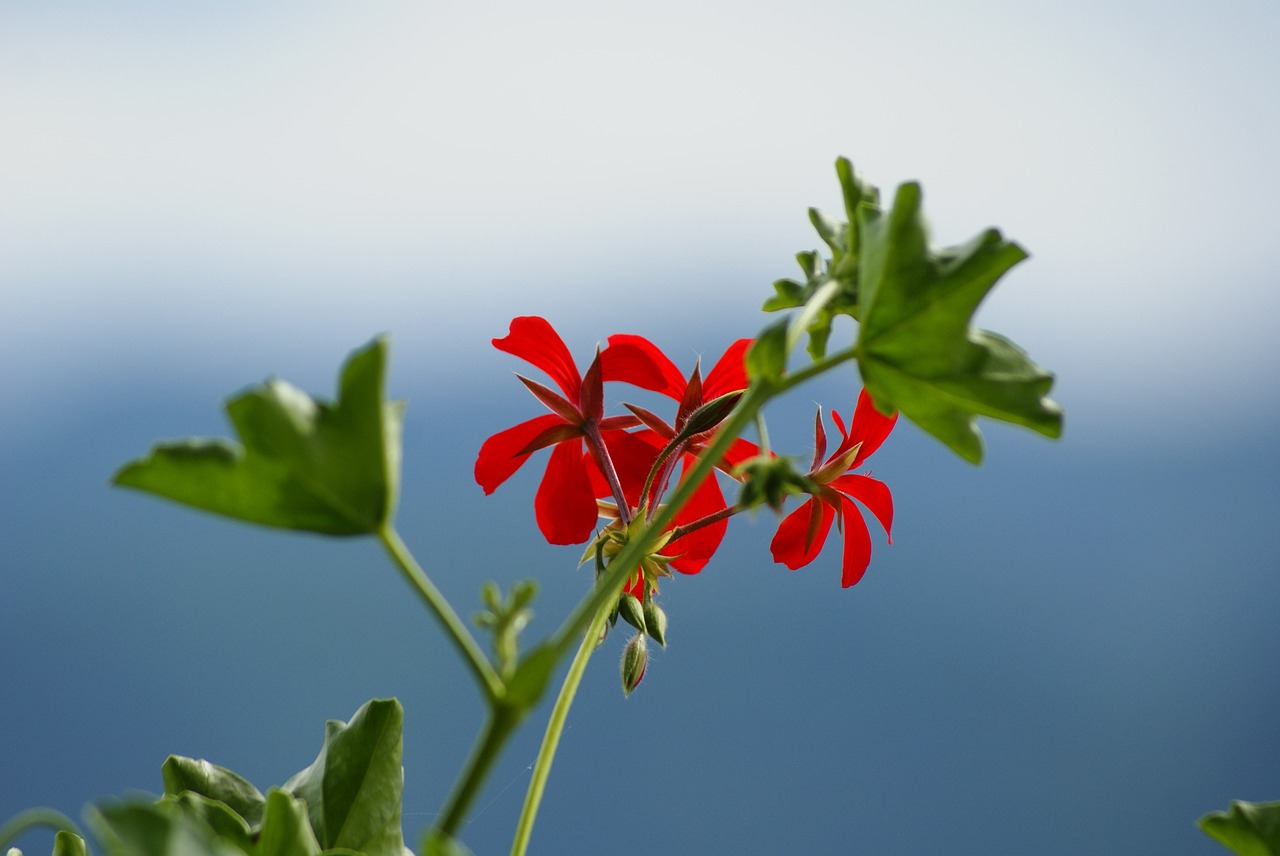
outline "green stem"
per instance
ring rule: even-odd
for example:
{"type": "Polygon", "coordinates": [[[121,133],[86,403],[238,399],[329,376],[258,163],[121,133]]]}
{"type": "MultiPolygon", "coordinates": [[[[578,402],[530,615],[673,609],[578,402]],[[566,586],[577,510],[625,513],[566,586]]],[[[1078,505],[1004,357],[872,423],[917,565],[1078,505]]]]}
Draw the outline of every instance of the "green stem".
{"type": "Polygon", "coordinates": [[[501,753],[503,747],[523,717],[526,710],[499,703],[491,705],[490,712],[474,748],[451,794],[442,811],[442,815],[432,834],[454,837],[464,823],[471,804],[479,793],[490,769],[501,753]]]}
{"type": "Polygon", "coordinates": [[[744,428],[754,419],[754,415],[777,391],[762,384],[753,383],[744,394],[739,403],[722,424],[711,443],[705,447],[687,477],[683,478],[670,500],[662,506],[639,536],[631,538],[611,563],[590,596],[579,603],[549,642],[560,656],[577,641],[599,611],[616,598],[624,583],[651,549],[652,542],[664,531],[744,428]]]}
{"type": "Polygon", "coordinates": [[[775,394],[779,394],[793,388],[798,385],[843,363],[856,359],[859,355],[859,348],[855,345],[829,355],[793,373],[787,374],[777,380],[775,394]]]}
{"type": "Polygon", "coordinates": [[[83,839],[84,835],[75,823],[65,815],[51,808],[34,808],[19,813],[0,827],[0,852],[7,852],[8,847],[15,842],[28,830],[39,827],[48,827],[57,830],[70,832],[83,839]]]}
{"type": "Polygon", "coordinates": [[[448,636],[471,669],[491,706],[500,701],[505,695],[505,687],[502,680],[473,636],[445,598],[420,567],[392,525],[386,523],[378,532],[381,541],[402,573],[439,621],[448,636]]]}
{"type": "Polygon", "coordinates": [[[534,768],[518,824],[510,856],[524,856],[531,836],[532,830],[561,735],[572,703],[588,662],[597,645],[611,610],[602,608],[596,614],[595,618],[585,633],[574,659],[571,663],[552,710],[534,768]]]}

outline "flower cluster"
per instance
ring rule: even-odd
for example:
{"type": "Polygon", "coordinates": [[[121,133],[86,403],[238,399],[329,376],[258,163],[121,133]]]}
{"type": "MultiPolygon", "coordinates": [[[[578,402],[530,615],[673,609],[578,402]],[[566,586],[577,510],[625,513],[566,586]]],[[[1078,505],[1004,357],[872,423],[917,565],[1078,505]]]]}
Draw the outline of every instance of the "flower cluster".
{"type": "MultiPolygon", "coordinates": [[[[638,335],[613,335],[582,373],[561,337],[544,318],[530,316],[513,319],[508,336],[493,340],[494,347],[524,360],[547,374],[557,389],[519,375],[519,379],[550,412],[501,431],[484,442],[475,465],[475,479],[487,494],[493,492],[539,450],[552,449],[534,502],[538,528],[551,544],[591,543],[586,554],[610,559],[659,506],[673,481],[681,483],[748,385],[746,358],[752,339],[736,340],[704,375],[699,364],[686,376],[655,344],[638,335]],[[676,401],[676,413],[669,422],[646,408],[627,403],[625,414],[605,416],[604,383],[623,382],[676,401]]],[[[847,427],[837,412],[830,415],[842,439],[829,456],[821,409],[816,418],[814,459],[808,473],[796,480],[809,498],[782,520],[770,545],[774,561],[795,569],[811,563],[821,551],[834,521],[843,534],[842,584],[847,588],[861,579],[871,559],[870,531],[854,501],[863,504],[890,534],[893,502],[887,485],[867,475],[854,473],[880,446],[895,425],[896,415],[881,415],[863,390],[847,427]]],[[[728,519],[745,507],[726,499],[715,472],[704,478],[624,591],[646,605],[662,576],[697,573],[705,567],[725,537],[728,519]]],[[[750,461],[761,459],[761,451],[750,441],[736,437],[714,467],[724,477],[742,481],[750,461]]]]}

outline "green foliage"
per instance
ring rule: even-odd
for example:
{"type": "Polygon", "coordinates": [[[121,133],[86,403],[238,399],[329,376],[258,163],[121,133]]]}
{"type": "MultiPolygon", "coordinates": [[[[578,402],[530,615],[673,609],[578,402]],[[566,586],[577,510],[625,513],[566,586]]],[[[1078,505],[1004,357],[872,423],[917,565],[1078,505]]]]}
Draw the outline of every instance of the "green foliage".
{"type": "Polygon", "coordinates": [[[746,364],[749,378],[753,381],[771,382],[780,377],[785,372],[788,353],[788,321],[784,319],[765,328],[756,338],[747,353],[746,364]]]}
{"type": "Polygon", "coordinates": [[[1063,426],[1061,409],[1046,397],[1054,377],[1031,361],[1025,352],[1000,335],[968,326],[974,311],[1002,274],[1026,255],[1020,247],[1004,240],[996,229],[985,232],[966,245],[937,252],[930,250],[921,212],[921,191],[917,184],[902,184],[888,213],[864,211],[862,231],[865,243],[860,261],[860,325],[857,343],[859,367],[866,387],[882,412],[900,411],[968,461],[980,463],[983,446],[973,418],[978,414],[1025,426],[1051,437],[1059,437],[1063,426]]]}
{"type": "Polygon", "coordinates": [[[273,379],[230,400],[225,409],[242,442],[196,439],[157,445],[147,457],[131,462],[115,474],[114,482],[219,514],[264,525],[336,535],[372,534],[392,518],[398,492],[401,450],[402,402],[385,402],[383,391],[388,349],[386,338],[379,338],[351,355],[341,372],[338,400],[332,404],[318,401],[284,381],[273,379]]]}
{"type": "Polygon", "coordinates": [[[898,410],[971,463],[982,461],[982,439],[973,421],[979,415],[1021,425],[1054,438],[1062,432],[1062,410],[1047,397],[1054,376],[1033,362],[1023,350],[1001,335],[969,326],[978,305],[1005,272],[1027,256],[1022,249],[990,229],[963,246],[937,250],[930,248],[921,208],[921,189],[913,182],[899,187],[890,211],[880,208],[878,192],[858,177],[846,159],[837,162],[848,222],[839,224],[812,210],[811,220],[832,254],[827,260],[812,252],[798,255],[806,281],[779,280],[765,310],[800,308],[795,325],[809,336],[808,352],[817,360],[825,356],[833,318],[844,314],[860,322],[854,351],[864,383],[879,409],[886,413],[898,410]]]}
{"type": "Polygon", "coordinates": [[[347,848],[373,856],[401,856],[404,848],[401,827],[401,803],[403,772],[401,764],[403,710],[396,700],[373,700],[361,707],[348,723],[333,721],[327,722],[324,744],[314,763],[284,783],[284,790],[304,800],[316,838],[326,848],[347,848]]]}
{"type": "Polygon", "coordinates": [[[1240,856],[1280,856],[1280,802],[1252,803],[1232,801],[1228,812],[1217,811],[1206,815],[1199,821],[1200,828],[1207,834],[1240,856]]]}
{"type": "Polygon", "coordinates": [[[517,666],[519,647],[519,636],[534,616],[530,606],[537,593],[537,582],[531,579],[515,583],[505,599],[498,584],[488,580],[482,588],[482,598],[487,608],[474,616],[475,624],[491,631],[496,663],[500,675],[505,679],[511,679],[517,666]]]}
{"type": "MultiPolygon", "coordinates": [[[[396,700],[372,700],[360,708],[348,723],[332,721],[327,724],[325,742],[315,762],[279,788],[271,788],[265,797],[254,786],[235,773],[207,762],[173,756],[163,764],[165,794],[154,803],[135,800],[100,805],[90,812],[90,822],[108,856],[341,856],[406,856],[400,824],[403,775],[401,764],[403,711],[396,700]]],[[[88,856],[84,851],[65,850],[66,856],[88,856]]]]}
{"type": "Polygon", "coordinates": [[[802,329],[809,335],[808,353],[816,360],[825,355],[832,322],[839,314],[859,319],[859,259],[862,243],[861,224],[864,213],[878,211],[879,191],[861,178],[847,158],[838,158],[836,167],[842,190],[846,219],[843,223],[833,220],[814,207],[809,210],[810,221],[830,251],[830,259],[825,259],[813,251],[800,252],[796,257],[805,277],[803,283],[785,278],[774,283],[775,295],[763,305],[764,312],[803,307],[805,312],[800,320],[802,329]]]}
{"type": "Polygon", "coordinates": [[[176,796],[186,792],[192,792],[223,803],[250,824],[255,825],[261,822],[265,803],[265,799],[259,790],[246,780],[235,773],[206,761],[171,755],[162,766],[162,775],[165,795],[176,796]]]}
{"type": "Polygon", "coordinates": [[[88,850],[84,839],[72,832],[65,830],[59,830],[55,836],[52,856],[88,856],[88,850]]]}

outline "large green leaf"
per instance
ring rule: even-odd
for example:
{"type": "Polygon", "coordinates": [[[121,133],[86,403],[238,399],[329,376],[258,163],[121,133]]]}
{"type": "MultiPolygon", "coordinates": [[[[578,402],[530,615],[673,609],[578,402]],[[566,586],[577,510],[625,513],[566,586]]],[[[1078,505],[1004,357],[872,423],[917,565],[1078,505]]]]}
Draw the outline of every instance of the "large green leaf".
{"type": "Polygon", "coordinates": [[[1213,812],[1201,818],[1199,824],[1203,831],[1240,856],[1280,856],[1280,802],[1252,803],[1233,801],[1228,812],[1213,812]]]}
{"type": "Polygon", "coordinates": [[[265,799],[258,789],[242,777],[229,770],[206,761],[171,755],[162,766],[162,776],[166,795],[176,796],[188,791],[225,804],[251,825],[257,825],[262,819],[265,799]]]}
{"type": "Polygon", "coordinates": [[[131,462],[114,475],[114,482],[227,516],[271,526],[336,535],[375,533],[393,514],[398,491],[403,403],[384,401],[384,381],[388,351],[386,338],[379,338],[351,355],[341,373],[338,398],[333,404],[318,401],[284,381],[273,379],[230,400],[225,407],[241,441],[195,439],[157,445],[147,457],[131,462]]]}
{"type": "Polygon", "coordinates": [[[982,415],[1022,425],[1054,438],[1062,433],[1062,411],[1047,396],[1054,377],[1030,360],[1025,352],[1001,335],[969,327],[972,317],[982,299],[1008,269],[1027,256],[1020,247],[1003,239],[998,230],[988,230],[964,246],[935,251],[930,248],[921,210],[921,190],[915,183],[900,185],[891,210],[885,213],[866,205],[859,210],[861,242],[858,279],[859,327],[857,343],[859,365],[865,386],[882,412],[898,410],[970,462],[980,463],[983,445],[973,419],[982,415]]]}
{"type": "Polygon", "coordinates": [[[315,761],[284,784],[284,790],[305,801],[314,833],[323,849],[347,848],[373,856],[403,856],[404,850],[401,825],[403,770],[401,765],[403,710],[397,700],[371,700],[361,707],[347,724],[335,720],[327,723],[324,745],[315,761]]]}

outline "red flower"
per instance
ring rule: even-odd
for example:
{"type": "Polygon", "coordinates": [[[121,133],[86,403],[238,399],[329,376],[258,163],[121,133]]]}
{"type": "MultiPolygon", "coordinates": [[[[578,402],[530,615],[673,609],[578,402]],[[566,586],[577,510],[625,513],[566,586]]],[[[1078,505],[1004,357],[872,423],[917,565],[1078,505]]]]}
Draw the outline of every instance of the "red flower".
{"type": "Polygon", "coordinates": [[[868,528],[853,499],[866,506],[881,523],[891,543],[892,499],[888,486],[868,476],[850,473],[879,448],[895,424],[898,415],[884,416],[875,407],[864,389],[860,394],[848,432],[840,416],[833,411],[832,417],[842,436],[841,445],[824,461],[826,438],[820,409],[816,417],[814,462],[808,476],[818,486],[811,497],[782,521],[771,543],[773,559],[793,570],[812,562],[822,548],[834,517],[838,519],[843,532],[842,587],[850,587],[860,580],[869,564],[872,547],[868,528]]]}
{"type": "Polygon", "coordinates": [[[482,445],[473,471],[476,481],[488,495],[520,468],[532,453],[548,446],[553,449],[535,499],[535,511],[539,529],[551,544],[571,544],[585,542],[595,530],[598,513],[589,467],[605,470],[604,455],[625,461],[632,447],[614,450],[615,437],[625,436],[625,429],[640,424],[633,416],[603,417],[603,381],[624,380],[652,389],[663,382],[653,370],[637,365],[603,367],[599,351],[583,376],[561,338],[547,321],[537,316],[514,318],[508,336],[491,341],[496,348],[524,359],[550,376],[562,394],[525,377],[517,376],[552,413],[525,421],[492,436],[482,445]]]}
{"type": "MultiPolygon", "coordinates": [[[[631,435],[652,445],[655,454],[683,429],[692,415],[705,404],[722,396],[741,392],[749,386],[744,357],[753,340],[741,338],[731,345],[703,379],[697,365],[687,379],[667,356],[649,340],[635,335],[610,336],[603,358],[606,371],[639,378],[659,377],[662,382],[644,387],[673,398],[679,405],[673,426],[643,408],[627,405],[648,429],[631,435]]],[[[727,529],[727,518],[710,523],[671,541],[663,550],[664,554],[675,556],[670,565],[685,574],[695,574],[705,566],[720,544],[727,529]]],[[[708,476],[677,515],[673,527],[680,527],[727,509],[727,503],[714,476],[708,476]]],[[[740,462],[758,454],[757,446],[738,438],[715,466],[728,474],[740,462]]],[[[713,428],[689,438],[673,465],[681,463],[686,473],[715,434],[713,428]]],[[[650,504],[663,489],[663,485],[655,482],[650,504]]]]}

